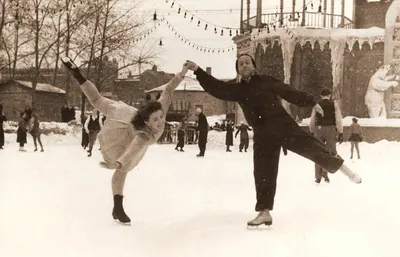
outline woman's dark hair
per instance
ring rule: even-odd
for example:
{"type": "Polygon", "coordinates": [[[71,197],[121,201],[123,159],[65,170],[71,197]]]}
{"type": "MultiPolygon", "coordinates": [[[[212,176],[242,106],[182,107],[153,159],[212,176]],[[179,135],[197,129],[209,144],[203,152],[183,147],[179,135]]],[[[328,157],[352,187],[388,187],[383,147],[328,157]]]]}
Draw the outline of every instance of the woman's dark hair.
{"type": "Polygon", "coordinates": [[[134,127],[139,130],[144,128],[145,126],[145,121],[148,121],[151,114],[157,111],[162,109],[161,103],[157,101],[149,101],[138,109],[137,113],[136,113],[131,122],[134,127]]]}
{"type": "Polygon", "coordinates": [[[358,119],[354,117],[353,116],[352,121],[355,123],[357,123],[358,119]]]}

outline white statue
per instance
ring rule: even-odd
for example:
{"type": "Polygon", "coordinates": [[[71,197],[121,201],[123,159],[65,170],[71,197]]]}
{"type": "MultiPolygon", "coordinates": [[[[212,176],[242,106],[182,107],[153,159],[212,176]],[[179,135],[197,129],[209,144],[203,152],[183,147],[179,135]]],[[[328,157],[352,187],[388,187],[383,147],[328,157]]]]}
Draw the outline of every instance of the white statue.
{"type": "Polygon", "coordinates": [[[388,89],[392,87],[397,87],[399,84],[400,76],[400,69],[399,64],[390,64],[380,67],[371,77],[369,82],[368,89],[365,96],[365,103],[368,109],[369,117],[372,118],[386,118],[387,114],[384,99],[384,92],[388,89]]]}

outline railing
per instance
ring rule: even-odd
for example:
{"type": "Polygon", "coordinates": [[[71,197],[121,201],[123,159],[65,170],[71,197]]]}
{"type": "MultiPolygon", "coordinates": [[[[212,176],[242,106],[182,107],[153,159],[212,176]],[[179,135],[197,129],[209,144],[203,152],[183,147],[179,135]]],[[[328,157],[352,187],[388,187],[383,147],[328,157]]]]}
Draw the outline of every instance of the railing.
{"type": "MultiPolygon", "coordinates": [[[[294,18],[292,16],[292,12],[284,12],[283,15],[283,24],[291,28],[301,27],[310,28],[345,28],[350,29],[354,27],[353,21],[346,17],[344,17],[344,24],[342,24],[342,16],[335,14],[334,15],[317,12],[306,12],[304,18],[304,24],[302,24],[303,20],[302,13],[296,13],[294,18]],[[333,17],[333,25],[331,22],[333,17]],[[323,22],[325,17],[325,23],[323,22]]],[[[272,13],[262,14],[261,22],[263,23],[263,27],[269,26],[270,30],[272,30],[274,25],[278,29],[281,25],[279,21],[280,17],[280,14],[272,13]]],[[[256,28],[256,16],[254,16],[249,19],[249,26],[247,23],[247,19],[242,22],[243,26],[243,30],[246,31],[256,28]]]]}

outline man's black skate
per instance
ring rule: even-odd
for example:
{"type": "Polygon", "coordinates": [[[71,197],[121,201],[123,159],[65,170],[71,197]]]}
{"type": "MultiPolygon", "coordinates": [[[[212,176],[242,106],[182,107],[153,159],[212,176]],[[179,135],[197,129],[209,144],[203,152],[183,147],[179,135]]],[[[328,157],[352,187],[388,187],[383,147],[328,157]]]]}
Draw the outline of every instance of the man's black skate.
{"type": "Polygon", "coordinates": [[[125,225],[130,225],[131,220],[124,211],[122,202],[123,200],[123,196],[121,195],[114,195],[114,207],[112,213],[113,219],[116,220],[125,225]]]}

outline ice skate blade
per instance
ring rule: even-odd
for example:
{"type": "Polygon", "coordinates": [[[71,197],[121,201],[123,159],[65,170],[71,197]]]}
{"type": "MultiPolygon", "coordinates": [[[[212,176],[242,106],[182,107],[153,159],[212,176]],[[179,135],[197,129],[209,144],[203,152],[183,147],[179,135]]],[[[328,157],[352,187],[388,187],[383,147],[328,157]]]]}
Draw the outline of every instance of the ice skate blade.
{"type": "Polygon", "coordinates": [[[266,222],[265,222],[258,224],[247,223],[247,226],[252,227],[257,227],[261,225],[271,226],[272,225],[272,221],[268,221],[266,222]]]}
{"type": "Polygon", "coordinates": [[[247,224],[247,229],[250,230],[270,230],[272,229],[271,224],[272,226],[272,222],[265,222],[267,223],[263,223],[259,225],[257,225],[247,224]]]}
{"type": "Polygon", "coordinates": [[[130,222],[126,223],[120,222],[119,220],[115,219],[114,218],[114,222],[120,225],[129,226],[131,226],[131,223],[130,222]]]}

